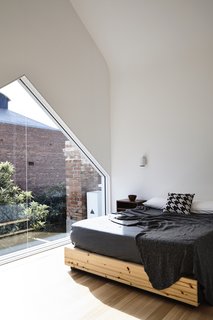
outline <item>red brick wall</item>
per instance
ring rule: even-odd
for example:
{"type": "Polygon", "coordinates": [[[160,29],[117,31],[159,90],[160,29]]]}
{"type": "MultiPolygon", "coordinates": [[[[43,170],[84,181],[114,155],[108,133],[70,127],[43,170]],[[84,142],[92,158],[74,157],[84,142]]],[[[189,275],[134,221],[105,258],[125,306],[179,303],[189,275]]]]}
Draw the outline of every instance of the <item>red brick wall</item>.
{"type": "Polygon", "coordinates": [[[58,130],[52,130],[29,127],[7,124],[0,124],[0,161],[9,161],[15,166],[16,170],[14,177],[15,182],[24,190],[37,191],[44,188],[57,185],[61,183],[65,183],[65,160],[63,151],[66,139],[63,133],[58,130]]]}
{"type": "Polygon", "coordinates": [[[93,167],[85,157],[74,145],[71,141],[66,141],[65,153],[66,159],[66,181],[67,203],[67,216],[72,222],[86,218],[87,214],[86,203],[86,193],[89,191],[99,190],[100,188],[98,186],[101,182],[101,177],[99,173],[93,167]]]}

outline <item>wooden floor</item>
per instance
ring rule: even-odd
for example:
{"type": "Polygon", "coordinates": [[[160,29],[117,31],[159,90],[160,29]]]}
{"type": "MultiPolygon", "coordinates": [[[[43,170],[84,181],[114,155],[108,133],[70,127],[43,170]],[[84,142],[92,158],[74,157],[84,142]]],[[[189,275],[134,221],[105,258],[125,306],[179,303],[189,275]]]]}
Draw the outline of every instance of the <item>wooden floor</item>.
{"type": "Polygon", "coordinates": [[[60,247],[46,252],[5,265],[0,267],[0,314],[2,320],[26,320],[44,320],[48,319],[55,320],[128,320],[132,319],[155,320],[213,320],[213,307],[206,305],[202,305],[197,308],[186,305],[152,294],[108,280],[79,271],[70,271],[69,267],[64,265],[64,248],[60,247]]]}

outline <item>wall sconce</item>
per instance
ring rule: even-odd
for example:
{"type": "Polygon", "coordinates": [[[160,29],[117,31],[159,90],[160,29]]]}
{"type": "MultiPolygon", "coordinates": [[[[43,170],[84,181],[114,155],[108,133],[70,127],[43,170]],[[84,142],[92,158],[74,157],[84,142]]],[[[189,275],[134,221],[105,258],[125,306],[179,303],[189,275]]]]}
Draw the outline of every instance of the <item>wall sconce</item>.
{"type": "Polygon", "coordinates": [[[143,155],[140,162],[140,167],[145,167],[147,164],[147,157],[144,155],[143,155]]]}

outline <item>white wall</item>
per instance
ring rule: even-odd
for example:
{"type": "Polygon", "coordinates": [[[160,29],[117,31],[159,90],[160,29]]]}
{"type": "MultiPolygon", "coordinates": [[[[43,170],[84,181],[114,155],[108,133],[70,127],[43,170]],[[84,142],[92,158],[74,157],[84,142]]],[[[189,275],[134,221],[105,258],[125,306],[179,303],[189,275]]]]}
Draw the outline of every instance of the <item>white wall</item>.
{"type": "MultiPolygon", "coordinates": [[[[112,194],[113,208],[115,208],[115,200],[125,198],[131,193],[137,194],[139,198],[149,198],[153,196],[166,196],[168,192],[194,192],[196,199],[213,199],[213,60],[213,20],[206,2],[191,2],[188,11],[175,11],[175,22],[172,15],[160,17],[157,10],[158,19],[152,21],[152,30],[157,35],[156,42],[151,38],[145,41],[145,62],[141,55],[141,60],[130,61],[128,68],[123,68],[112,73],[111,90],[112,162],[112,194]],[[145,153],[148,158],[148,165],[144,168],[139,167],[140,158],[145,153]],[[159,20],[164,28],[158,27],[159,20]],[[191,7],[195,11],[191,13],[191,7]]],[[[212,9],[213,3],[207,2],[212,9]]]]}
{"type": "Polygon", "coordinates": [[[1,0],[0,5],[0,88],[23,75],[27,77],[45,99],[106,171],[110,174],[110,123],[109,100],[109,78],[107,65],[91,38],[77,16],[68,0],[1,0]]]}
{"type": "MultiPolygon", "coordinates": [[[[213,23],[212,14],[213,4],[212,0],[166,1],[136,1],[137,4],[146,4],[143,11],[144,19],[137,20],[146,23],[140,31],[140,23],[133,23],[134,31],[139,27],[139,34],[129,34],[130,38],[140,44],[135,51],[133,41],[124,52],[117,47],[117,61],[124,61],[124,68],[111,70],[111,149],[112,155],[110,159],[110,134],[109,83],[108,70],[104,60],[71,6],[69,0],[0,0],[0,43],[1,47],[0,62],[0,87],[25,74],[56,112],[105,169],[110,173],[110,160],[112,164],[112,199],[114,208],[116,199],[125,197],[130,193],[135,193],[140,197],[147,198],[158,195],[166,195],[168,191],[187,192],[195,192],[198,198],[213,199],[213,140],[212,130],[213,108],[213,23]],[[148,158],[148,165],[144,168],[139,167],[140,158],[145,152],[148,158]]],[[[108,39],[111,41],[112,31],[108,39]]]]}

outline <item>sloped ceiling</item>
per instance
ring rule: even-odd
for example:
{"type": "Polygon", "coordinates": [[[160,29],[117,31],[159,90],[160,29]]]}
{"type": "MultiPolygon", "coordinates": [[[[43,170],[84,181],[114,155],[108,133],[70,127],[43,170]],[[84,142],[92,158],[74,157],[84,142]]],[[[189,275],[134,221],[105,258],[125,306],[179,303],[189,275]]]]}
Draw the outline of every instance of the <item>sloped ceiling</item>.
{"type": "Polygon", "coordinates": [[[117,70],[123,70],[136,69],[160,59],[165,59],[169,56],[176,55],[180,56],[197,49],[208,43],[208,37],[212,36],[210,32],[206,32],[211,25],[212,13],[212,1],[210,0],[143,0],[70,0],[75,10],[89,32],[105,58],[111,72],[117,70]]]}

